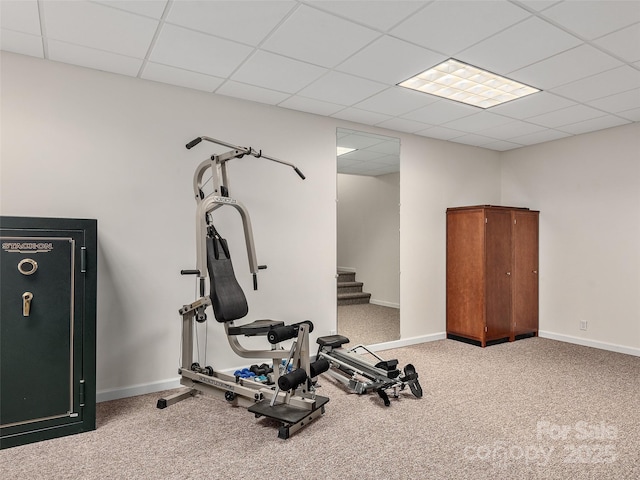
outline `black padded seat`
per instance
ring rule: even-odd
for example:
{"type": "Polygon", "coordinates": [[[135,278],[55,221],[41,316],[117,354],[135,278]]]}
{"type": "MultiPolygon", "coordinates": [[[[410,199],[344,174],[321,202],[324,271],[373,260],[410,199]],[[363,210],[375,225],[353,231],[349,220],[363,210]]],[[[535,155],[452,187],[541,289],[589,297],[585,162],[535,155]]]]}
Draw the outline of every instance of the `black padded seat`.
{"type": "Polygon", "coordinates": [[[228,330],[228,334],[232,336],[236,336],[240,335],[249,336],[266,335],[272,328],[284,326],[284,321],[279,321],[267,319],[262,319],[260,320],[256,320],[248,324],[239,326],[229,326],[228,330]]]}
{"type": "Polygon", "coordinates": [[[344,343],[349,343],[350,341],[347,337],[340,335],[328,335],[330,336],[325,336],[317,338],[317,343],[322,347],[326,346],[333,348],[337,348],[341,347],[344,343]]]}

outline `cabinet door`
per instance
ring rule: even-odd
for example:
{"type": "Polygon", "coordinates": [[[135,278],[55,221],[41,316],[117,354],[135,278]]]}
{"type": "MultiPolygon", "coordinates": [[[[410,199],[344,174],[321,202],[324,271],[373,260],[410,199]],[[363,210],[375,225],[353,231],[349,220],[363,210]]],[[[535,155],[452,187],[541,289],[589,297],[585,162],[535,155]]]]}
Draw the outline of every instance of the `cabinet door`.
{"type": "Polygon", "coordinates": [[[484,329],[485,325],[484,317],[485,309],[484,256],[484,228],[485,218],[483,210],[479,209],[474,211],[454,212],[447,213],[447,258],[446,303],[447,333],[471,338],[482,342],[485,335],[484,329]]]}
{"type": "Polygon", "coordinates": [[[507,210],[496,210],[486,209],[485,233],[486,291],[486,339],[490,340],[510,337],[511,325],[511,299],[512,265],[511,220],[511,212],[507,210]]]}
{"type": "Polygon", "coordinates": [[[513,336],[537,332],[538,328],[538,212],[515,212],[513,230],[514,252],[513,321],[513,336]]]}

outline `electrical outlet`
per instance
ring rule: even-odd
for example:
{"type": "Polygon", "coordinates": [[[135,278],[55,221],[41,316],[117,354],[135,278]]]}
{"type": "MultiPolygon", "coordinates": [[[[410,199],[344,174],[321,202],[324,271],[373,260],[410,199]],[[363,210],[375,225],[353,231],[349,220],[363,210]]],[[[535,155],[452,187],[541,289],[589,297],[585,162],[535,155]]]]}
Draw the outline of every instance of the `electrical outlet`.
{"type": "Polygon", "coordinates": [[[580,327],[579,325],[580,330],[585,330],[586,332],[588,324],[586,320],[580,320],[580,327]]]}
{"type": "Polygon", "coordinates": [[[330,330],[330,335],[336,335],[337,333],[337,331],[335,330],[330,330]]]}

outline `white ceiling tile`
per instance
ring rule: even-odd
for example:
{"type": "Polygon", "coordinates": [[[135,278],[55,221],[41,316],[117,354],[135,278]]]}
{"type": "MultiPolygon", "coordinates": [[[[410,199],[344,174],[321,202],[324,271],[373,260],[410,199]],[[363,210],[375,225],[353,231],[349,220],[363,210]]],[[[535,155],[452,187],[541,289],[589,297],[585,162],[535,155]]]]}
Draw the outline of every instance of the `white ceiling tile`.
{"type": "Polygon", "coordinates": [[[342,155],[337,157],[337,163],[339,168],[342,167],[353,167],[358,166],[363,164],[363,161],[344,158],[347,155],[342,155]]]}
{"type": "Polygon", "coordinates": [[[556,96],[547,92],[540,92],[535,94],[494,107],[491,110],[492,112],[520,119],[524,119],[534,116],[575,105],[573,101],[556,96]]]}
{"type": "Polygon", "coordinates": [[[330,72],[299,92],[300,95],[332,103],[349,106],[354,104],[385,89],[385,85],[338,72],[330,72]]]}
{"type": "MultiPolygon", "coordinates": [[[[357,150],[364,150],[382,141],[378,137],[373,135],[369,136],[367,132],[360,132],[352,130],[345,130],[348,132],[354,132],[347,135],[340,135],[337,141],[337,145],[341,147],[354,149],[357,150]]],[[[355,160],[356,157],[350,156],[351,152],[338,156],[341,158],[355,160]]]]}
{"type": "Polygon", "coordinates": [[[362,149],[357,150],[338,156],[339,162],[346,161],[352,162],[357,161],[375,162],[379,168],[385,164],[376,161],[382,156],[380,154],[373,151],[366,150],[362,149]]]}
{"type": "Polygon", "coordinates": [[[593,39],[640,21],[640,4],[635,0],[608,0],[604,1],[582,0],[574,0],[559,3],[544,11],[545,16],[561,24],[579,35],[588,39],[593,39]]]}
{"type": "Polygon", "coordinates": [[[406,119],[400,118],[392,118],[376,124],[377,126],[397,131],[412,133],[420,130],[424,130],[428,125],[424,123],[406,119]]]}
{"type": "Polygon", "coordinates": [[[558,86],[620,66],[622,62],[588,45],[584,44],[577,47],[513,72],[509,76],[514,79],[543,90],[558,86]]]}
{"type": "Polygon", "coordinates": [[[553,92],[581,102],[587,102],[599,98],[623,92],[640,86],[640,71],[628,66],[623,66],[552,89],[553,92]]]}
{"type": "Polygon", "coordinates": [[[157,40],[149,59],[154,62],[220,77],[227,77],[244,61],[253,50],[251,47],[171,25],[165,24],[157,40]]]}
{"type": "Polygon", "coordinates": [[[166,20],[172,23],[236,41],[256,46],[283,20],[296,4],[297,2],[289,1],[180,1],[174,2],[166,20]]]}
{"type": "Polygon", "coordinates": [[[145,67],[140,77],[144,79],[200,90],[208,92],[212,92],[223,83],[223,79],[164,65],[148,62],[145,67]]]}
{"type": "Polygon", "coordinates": [[[635,108],[633,109],[627,110],[617,113],[619,114],[617,115],[635,122],[640,122],[640,108],[635,108]]]}
{"type": "Polygon", "coordinates": [[[435,102],[439,100],[437,97],[408,89],[394,86],[387,89],[355,105],[355,107],[371,111],[397,116],[435,102]]]}
{"type": "Polygon", "coordinates": [[[48,38],[106,51],[138,58],[144,58],[150,46],[159,22],[151,19],[98,4],[86,2],[60,1],[48,1],[39,3],[44,10],[46,34],[48,38]]]}
{"type": "Polygon", "coordinates": [[[598,39],[594,43],[629,62],[634,62],[640,60],[640,23],[638,23],[598,39]]]}
{"type": "Polygon", "coordinates": [[[369,147],[370,150],[378,152],[384,155],[379,161],[386,161],[385,159],[396,157],[397,158],[400,152],[400,144],[399,139],[391,137],[386,137],[385,141],[375,145],[369,147]]]}
{"type": "Polygon", "coordinates": [[[566,108],[541,115],[532,117],[527,119],[530,122],[550,128],[553,128],[599,117],[603,115],[601,111],[582,105],[577,105],[566,108]]]}
{"type": "Polygon", "coordinates": [[[447,59],[447,57],[389,36],[385,36],[378,39],[336,67],[337,70],[389,84],[397,84],[447,59]]]}
{"type": "Polygon", "coordinates": [[[483,145],[483,148],[499,151],[505,151],[514,149],[522,147],[522,145],[516,143],[505,141],[496,141],[498,142],[493,142],[483,145]]]}
{"type": "Polygon", "coordinates": [[[375,162],[381,166],[378,168],[384,168],[384,166],[387,166],[398,165],[399,161],[399,154],[394,154],[396,155],[387,155],[379,156],[375,158],[375,162]]]}
{"type": "Polygon", "coordinates": [[[278,104],[278,106],[325,116],[329,116],[345,108],[343,105],[339,105],[305,97],[296,96],[290,97],[278,104]]]}
{"type": "Polygon", "coordinates": [[[392,165],[386,166],[372,170],[371,171],[371,175],[376,176],[391,174],[392,173],[396,173],[400,171],[400,165],[398,164],[396,165],[392,165]]]}
{"type": "Polygon", "coordinates": [[[366,162],[360,162],[354,166],[349,166],[343,167],[338,164],[337,173],[346,174],[368,176],[372,176],[370,169],[367,167],[366,162]]]}
{"type": "Polygon", "coordinates": [[[433,125],[440,125],[456,119],[471,115],[479,111],[477,108],[461,104],[457,102],[445,100],[440,100],[417,110],[407,113],[401,117],[433,125]]]}
{"type": "Polygon", "coordinates": [[[515,5],[502,1],[438,1],[429,5],[400,24],[390,31],[395,36],[410,41],[446,55],[454,55],[458,52],[523,19],[530,15],[527,11],[515,5]]]}
{"type": "Polygon", "coordinates": [[[611,113],[616,113],[631,109],[632,108],[640,108],[640,87],[632,90],[609,96],[588,102],[588,105],[611,113]]]}
{"type": "Polygon", "coordinates": [[[541,11],[548,8],[554,4],[558,3],[561,0],[518,0],[518,3],[522,4],[532,9],[537,11],[541,11]]]}
{"type": "Polygon", "coordinates": [[[37,57],[44,58],[43,41],[41,37],[11,30],[0,29],[0,43],[2,50],[15,53],[37,57]]]}
{"type": "Polygon", "coordinates": [[[368,125],[375,125],[391,118],[390,116],[372,112],[370,112],[354,108],[346,108],[330,116],[354,122],[361,123],[368,125]]]}
{"type": "Polygon", "coordinates": [[[511,140],[516,143],[523,145],[531,145],[555,140],[566,137],[571,136],[571,134],[551,129],[541,131],[517,137],[512,138],[511,140]]]}
{"type": "Polygon", "coordinates": [[[41,35],[40,22],[37,0],[4,0],[0,2],[0,28],[13,30],[34,35],[41,35]]]}
{"type": "Polygon", "coordinates": [[[289,95],[287,94],[254,86],[231,81],[227,81],[222,86],[217,89],[215,93],[219,94],[267,104],[275,105],[286,99],[289,95]]]}
{"type": "Polygon", "coordinates": [[[105,5],[138,14],[147,16],[158,19],[162,17],[167,4],[167,0],[100,0],[95,2],[105,5]]]}
{"type": "Polygon", "coordinates": [[[53,40],[47,40],[49,57],[50,60],[72,64],[96,69],[131,76],[137,76],[143,60],[113,53],[53,40]]]}
{"type": "Polygon", "coordinates": [[[515,137],[537,132],[540,131],[545,130],[545,127],[517,120],[515,120],[510,123],[497,126],[482,130],[477,133],[479,133],[486,136],[502,140],[507,140],[515,137]]]}
{"type": "Polygon", "coordinates": [[[388,154],[392,153],[399,156],[400,143],[398,138],[391,137],[374,133],[341,128],[337,130],[338,145],[341,146],[361,150],[365,149],[383,154],[388,154]]]}
{"type": "Polygon", "coordinates": [[[335,66],[379,36],[378,32],[317,10],[302,4],[294,13],[285,20],[262,45],[263,49],[330,68],[335,66]]]}
{"type": "Polygon", "coordinates": [[[456,58],[486,70],[502,75],[524,67],[583,43],[575,37],[535,17],[526,20],[491,37],[458,54],[456,58]]]}
{"type": "Polygon", "coordinates": [[[379,30],[386,31],[400,21],[406,18],[421,7],[430,2],[426,1],[379,0],[372,2],[336,0],[338,1],[324,0],[313,0],[306,3],[320,9],[333,13],[350,20],[379,30]]]}
{"type": "Polygon", "coordinates": [[[580,134],[613,127],[629,123],[631,122],[628,121],[615,116],[610,115],[606,115],[597,118],[559,127],[558,130],[559,130],[574,134],[580,134]]]}
{"type": "Polygon", "coordinates": [[[431,128],[420,131],[414,133],[418,135],[433,138],[444,140],[450,140],[461,136],[466,133],[459,131],[443,127],[436,126],[431,128]]]}
{"type": "Polygon", "coordinates": [[[306,86],[328,71],[327,69],[264,51],[256,51],[233,75],[231,79],[245,83],[290,93],[294,93],[306,86]]]}
{"type": "Polygon", "coordinates": [[[482,146],[490,143],[494,143],[495,139],[475,134],[466,134],[451,140],[456,143],[460,143],[468,145],[478,146],[482,146]]]}
{"type": "Polygon", "coordinates": [[[457,130],[474,133],[488,128],[513,122],[513,119],[482,110],[481,112],[445,123],[443,126],[457,130]]]}

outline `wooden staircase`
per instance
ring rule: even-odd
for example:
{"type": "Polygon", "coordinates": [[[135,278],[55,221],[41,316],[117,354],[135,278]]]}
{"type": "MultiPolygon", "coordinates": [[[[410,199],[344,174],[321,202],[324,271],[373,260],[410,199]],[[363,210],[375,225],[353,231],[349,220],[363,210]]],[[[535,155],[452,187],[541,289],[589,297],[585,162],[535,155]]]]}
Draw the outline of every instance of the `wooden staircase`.
{"type": "Polygon", "coordinates": [[[338,270],[337,295],[337,306],[344,305],[365,304],[369,303],[371,295],[370,293],[363,292],[363,282],[355,281],[356,273],[338,270]]]}

